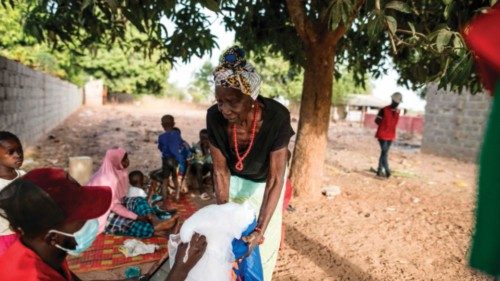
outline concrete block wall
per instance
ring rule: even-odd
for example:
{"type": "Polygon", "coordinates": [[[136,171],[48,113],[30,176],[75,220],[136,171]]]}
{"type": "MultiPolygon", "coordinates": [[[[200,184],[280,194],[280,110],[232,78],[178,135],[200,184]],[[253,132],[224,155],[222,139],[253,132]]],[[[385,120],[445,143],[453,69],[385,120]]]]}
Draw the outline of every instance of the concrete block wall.
{"type": "Polygon", "coordinates": [[[0,56],[0,130],[7,130],[12,132],[19,136],[23,144],[30,145],[47,133],[61,122],[82,105],[83,99],[82,91],[76,85],[47,74],[34,70],[19,63],[0,56]]]}
{"type": "Polygon", "coordinates": [[[429,85],[427,90],[426,97],[427,104],[425,111],[424,131],[422,142],[422,151],[428,153],[449,157],[453,157],[461,160],[470,161],[476,161],[478,152],[480,148],[487,119],[490,109],[491,97],[484,93],[473,95],[467,92],[459,94],[443,90],[437,90],[437,85],[429,85]]]}

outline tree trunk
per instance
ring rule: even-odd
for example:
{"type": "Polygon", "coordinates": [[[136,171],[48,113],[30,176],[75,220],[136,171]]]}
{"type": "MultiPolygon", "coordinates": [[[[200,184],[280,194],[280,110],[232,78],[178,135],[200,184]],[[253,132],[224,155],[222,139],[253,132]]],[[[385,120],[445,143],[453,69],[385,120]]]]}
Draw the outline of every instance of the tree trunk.
{"type": "Polygon", "coordinates": [[[307,58],[304,75],[303,89],[300,108],[300,116],[298,130],[290,174],[291,179],[295,190],[295,195],[300,196],[306,195],[311,196],[315,196],[319,195],[323,181],[324,160],[325,160],[327,144],[327,137],[330,115],[334,66],[335,44],[320,41],[310,45],[305,52],[307,58]]]}

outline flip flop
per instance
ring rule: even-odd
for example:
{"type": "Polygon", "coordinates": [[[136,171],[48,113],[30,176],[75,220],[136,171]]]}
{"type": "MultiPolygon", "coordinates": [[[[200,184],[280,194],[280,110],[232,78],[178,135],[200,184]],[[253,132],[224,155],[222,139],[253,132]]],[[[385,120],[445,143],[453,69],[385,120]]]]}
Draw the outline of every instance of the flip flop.
{"type": "Polygon", "coordinates": [[[206,194],[208,193],[204,193],[200,195],[200,199],[204,201],[210,200],[211,199],[210,195],[206,194]]]}

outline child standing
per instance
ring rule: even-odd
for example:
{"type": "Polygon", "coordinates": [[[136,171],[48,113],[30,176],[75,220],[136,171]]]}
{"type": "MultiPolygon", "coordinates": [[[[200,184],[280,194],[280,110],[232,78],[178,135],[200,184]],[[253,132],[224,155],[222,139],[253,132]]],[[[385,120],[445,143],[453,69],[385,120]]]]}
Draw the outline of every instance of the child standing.
{"type": "Polygon", "coordinates": [[[177,126],[172,129],[178,132],[181,139],[181,142],[180,153],[183,159],[183,161],[179,163],[179,174],[181,175],[185,175],[186,173],[187,168],[188,160],[192,157],[191,148],[188,142],[183,139],[182,140],[182,135],[181,131],[177,126]]]}
{"type": "Polygon", "coordinates": [[[165,132],[158,137],[158,148],[162,154],[162,163],[163,185],[163,197],[167,199],[167,190],[169,178],[171,177],[175,188],[175,200],[178,201],[180,196],[180,185],[178,181],[177,172],[178,165],[184,161],[180,149],[182,145],[182,140],[178,131],[174,130],[175,124],[174,116],[169,115],[164,115],[161,119],[162,126],[165,132]]]}
{"type": "Polygon", "coordinates": [[[181,143],[180,152],[183,159],[179,164],[178,175],[178,180],[180,184],[180,192],[183,193],[188,193],[187,184],[186,186],[185,181],[189,168],[189,162],[192,157],[191,147],[190,147],[189,143],[182,138],[182,134],[180,129],[177,126],[172,129],[180,133],[179,134],[181,138],[181,143]]]}
{"type": "MultiPolygon", "coordinates": [[[[25,174],[25,171],[18,169],[22,166],[23,160],[23,149],[20,141],[18,137],[12,133],[5,131],[0,131],[0,191],[6,187],[9,183],[25,174]]],[[[17,239],[17,235],[10,230],[8,221],[1,217],[0,218],[0,255],[8,249],[17,239]]]]}

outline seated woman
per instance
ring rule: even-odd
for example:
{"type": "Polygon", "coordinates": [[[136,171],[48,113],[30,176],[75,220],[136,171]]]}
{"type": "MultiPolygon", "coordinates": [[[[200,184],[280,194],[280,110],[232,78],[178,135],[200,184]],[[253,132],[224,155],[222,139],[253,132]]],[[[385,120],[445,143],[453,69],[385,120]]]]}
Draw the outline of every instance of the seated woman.
{"type": "Polygon", "coordinates": [[[175,216],[168,220],[162,221],[155,216],[155,211],[148,203],[146,198],[140,197],[127,197],[129,187],[127,169],[129,165],[128,155],[123,148],[112,148],[107,151],[102,164],[98,171],[94,174],[87,185],[90,186],[110,186],[112,190],[113,196],[112,204],[107,212],[99,218],[99,233],[105,232],[110,234],[123,235],[144,238],[148,238],[154,236],[164,236],[168,234],[168,231],[174,229],[178,224],[178,217],[175,216]]]}

